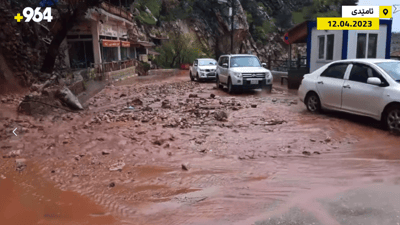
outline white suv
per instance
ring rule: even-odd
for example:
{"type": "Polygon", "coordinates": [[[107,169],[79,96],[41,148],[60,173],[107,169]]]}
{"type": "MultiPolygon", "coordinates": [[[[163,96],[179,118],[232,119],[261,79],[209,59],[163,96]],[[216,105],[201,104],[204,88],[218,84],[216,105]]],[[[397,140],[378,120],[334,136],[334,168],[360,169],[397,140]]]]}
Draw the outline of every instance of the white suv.
{"type": "Polygon", "coordinates": [[[207,58],[199,58],[201,59],[196,59],[193,64],[194,65],[190,67],[190,77],[193,82],[196,77],[197,82],[198,81],[209,79],[215,79],[215,73],[217,62],[215,59],[207,58]]]}
{"type": "Polygon", "coordinates": [[[227,86],[229,93],[232,93],[239,89],[266,89],[269,94],[272,89],[272,84],[273,78],[271,72],[263,67],[265,63],[261,64],[257,56],[252,55],[248,54],[236,54],[234,55],[224,55],[220,56],[217,67],[216,76],[216,82],[217,88],[221,88],[223,86],[227,86]]]}

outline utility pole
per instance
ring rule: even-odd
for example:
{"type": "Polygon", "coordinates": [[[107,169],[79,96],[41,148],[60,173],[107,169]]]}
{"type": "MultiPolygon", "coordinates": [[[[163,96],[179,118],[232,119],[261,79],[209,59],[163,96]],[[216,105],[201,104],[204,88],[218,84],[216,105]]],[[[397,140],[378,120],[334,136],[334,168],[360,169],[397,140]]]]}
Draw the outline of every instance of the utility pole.
{"type": "MultiPolygon", "coordinates": [[[[230,3],[230,8],[229,12],[231,17],[231,49],[230,53],[233,54],[233,48],[234,32],[234,1],[236,0],[232,0],[230,1],[231,5],[230,3]]],[[[225,4],[229,4],[229,0],[218,0],[219,5],[220,4],[225,3],[225,4]]]]}
{"type": "Polygon", "coordinates": [[[233,48],[234,32],[234,1],[236,0],[231,0],[232,15],[231,18],[231,54],[233,54],[233,48]]]}

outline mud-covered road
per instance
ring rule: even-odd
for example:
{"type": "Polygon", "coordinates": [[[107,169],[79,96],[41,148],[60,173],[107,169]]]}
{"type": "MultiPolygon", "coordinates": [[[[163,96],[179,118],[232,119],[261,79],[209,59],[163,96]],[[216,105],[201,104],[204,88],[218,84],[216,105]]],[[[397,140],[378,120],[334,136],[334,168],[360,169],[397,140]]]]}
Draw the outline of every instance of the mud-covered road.
{"type": "Polygon", "coordinates": [[[379,128],[379,123],[370,119],[333,112],[316,115],[308,113],[295,94],[275,88],[271,95],[257,90],[231,95],[216,89],[213,82],[191,82],[187,74],[168,77],[137,77],[109,86],[85,103],[85,110],[76,114],[56,109],[45,116],[31,117],[16,114],[17,96],[2,98],[0,113],[1,144],[0,155],[0,224],[254,224],[400,224],[400,155],[399,138],[379,128]],[[16,127],[18,136],[11,133],[16,127]]]}

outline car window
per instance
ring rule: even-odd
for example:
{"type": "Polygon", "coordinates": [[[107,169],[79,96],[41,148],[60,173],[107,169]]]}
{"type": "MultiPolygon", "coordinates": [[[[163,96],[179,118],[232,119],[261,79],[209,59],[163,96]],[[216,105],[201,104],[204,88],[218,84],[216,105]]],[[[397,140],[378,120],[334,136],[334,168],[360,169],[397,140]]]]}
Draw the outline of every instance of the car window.
{"type": "Polygon", "coordinates": [[[380,63],[376,63],[376,65],[383,69],[391,78],[397,82],[400,82],[400,62],[384,62],[380,63]]]}
{"type": "Polygon", "coordinates": [[[232,57],[231,60],[230,66],[233,67],[261,67],[261,65],[259,61],[256,57],[242,56],[240,57],[232,57]]]}
{"type": "Polygon", "coordinates": [[[341,63],[339,64],[335,64],[328,67],[320,76],[323,77],[328,77],[332,78],[343,79],[344,75],[348,65],[347,63],[341,63]]]}
{"type": "Polygon", "coordinates": [[[222,66],[224,62],[224,59],[227,57],[221,57],[219,61],[219,66],[222,66]]]}
{"type": "Polygon", "coordinates": [[[223,57],[221,65],[222,67],[224,63],[228,63],[228,57],[223,57]]]}
{"type": "Polygon", "coordinates": [[[380,79],[381,81],[386,82],[386,80],[374,69],[369,66],[362,64],[353,64],[352,71],[351,69],[349,80],[354,81],[365,83],[367,83],[367,79],[370,77],[376,77],[380,79]]]}
{"type": "Polygon", "coordinates": [[[200,60],[199,63],[200,66],[215,65],[216,65],[216,61],[214,60],[200,60]]]}
{"type": "Polygon", "coordinates": [[[194,62],[194,65],[197,65],[198,63],[198,61],[196,59],[194,62]]]}

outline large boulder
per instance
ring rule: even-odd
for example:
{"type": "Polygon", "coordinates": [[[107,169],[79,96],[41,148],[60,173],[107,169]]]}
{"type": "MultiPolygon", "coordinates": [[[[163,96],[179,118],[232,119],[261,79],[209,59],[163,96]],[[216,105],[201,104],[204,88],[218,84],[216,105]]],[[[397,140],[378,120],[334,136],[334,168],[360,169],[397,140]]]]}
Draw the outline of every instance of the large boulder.
{"type": "Polygon", "coordinates": [[[66,87],[64,87],[57,92],[57,97],[62,101],[67,104],[70,108],[80,110],[84,109],[83,108],[77,97],[66,87]]]}

